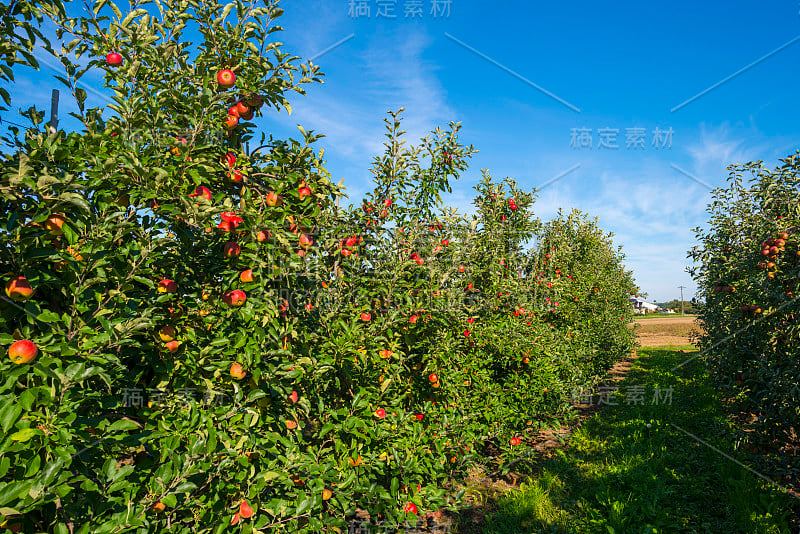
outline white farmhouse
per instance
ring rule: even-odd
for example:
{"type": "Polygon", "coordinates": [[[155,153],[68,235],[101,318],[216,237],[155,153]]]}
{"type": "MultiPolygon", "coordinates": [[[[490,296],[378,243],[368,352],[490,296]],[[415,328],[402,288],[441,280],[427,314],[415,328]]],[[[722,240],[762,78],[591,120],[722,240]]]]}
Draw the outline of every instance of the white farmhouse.
{"type": "Polygon", "coordinates": [[[634,308],[635,313],[644,314],[657,311],[661,308],[655,304],[647,302],[643,298],[639,297],[631,297],[630,301],[634,308]]]}

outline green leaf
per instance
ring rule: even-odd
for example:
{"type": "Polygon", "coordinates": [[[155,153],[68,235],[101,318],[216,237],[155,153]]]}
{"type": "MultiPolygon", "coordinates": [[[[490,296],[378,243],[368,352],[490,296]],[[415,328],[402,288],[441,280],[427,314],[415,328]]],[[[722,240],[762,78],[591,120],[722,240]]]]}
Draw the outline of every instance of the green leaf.
{"type": "Polygon", "coordinates": [[[14,441],[25,442],[29,440],[34,436],[42,433],[39,430],[31,428],[26,428],[15,433],[10,436],[10,439],[14,441]]]}
{"type": "Polygon", "coordinates": [[[54,312],[49,310],[45,310],[37,316],[37,320],[44,322],[54,322],[60,320],[60,316],[54,312]]]}
{"type": "Polygon", "coordinates": [[[19,405],[8,400],[7,399],[2,409],[0,409],[0,426],[2,427],[3,433],[7,433],[12,427],[22,413],[22,407],[19,405]]]}
{"type": "Polygon", "coordinates": [[[126,419],[122,419],[115,422],[105,429],[107,433],[119,431],[128,431],[137,429],[141,426],[135,422],[131,420],[126,419]]]}

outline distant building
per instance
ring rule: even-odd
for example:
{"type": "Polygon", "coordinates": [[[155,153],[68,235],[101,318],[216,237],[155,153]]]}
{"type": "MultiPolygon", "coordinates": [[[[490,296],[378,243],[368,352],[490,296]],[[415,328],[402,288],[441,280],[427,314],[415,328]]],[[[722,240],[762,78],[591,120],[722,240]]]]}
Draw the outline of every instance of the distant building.
{"type": "Polygon", "coordinates": [[[633,306],[635,313],[645,314],[647,313],[659,311],[661,308],[657,305],[646,301],[640,297],[631,297],[630,301],[633,306]]]}

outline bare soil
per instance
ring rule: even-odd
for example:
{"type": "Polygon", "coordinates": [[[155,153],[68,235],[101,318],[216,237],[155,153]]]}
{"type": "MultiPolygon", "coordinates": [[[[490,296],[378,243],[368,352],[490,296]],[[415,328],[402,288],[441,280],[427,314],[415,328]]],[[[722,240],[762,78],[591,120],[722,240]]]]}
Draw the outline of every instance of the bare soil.
{"type": "Polygon", "coordinates": [[[692,345],[692,333],[699,331],[700,327],[696,321],[696,317],[670,317],[666,316],[662,317],[643,319],[637,319],[634,323],[637,327],[638,339],[641,345],[645,347],[652,347],[692,345]]]}

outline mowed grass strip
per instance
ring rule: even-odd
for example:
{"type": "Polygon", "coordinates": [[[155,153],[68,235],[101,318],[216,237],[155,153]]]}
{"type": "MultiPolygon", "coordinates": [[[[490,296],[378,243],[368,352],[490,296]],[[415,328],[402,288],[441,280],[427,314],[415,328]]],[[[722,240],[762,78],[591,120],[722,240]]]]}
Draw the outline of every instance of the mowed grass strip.
{"type": "Polygon", "coordinates": [[[722,532],[772,533],[797,532],[791,516],[800,512],[798,500],[787,495],[734,462],[682,432],[677,427],[698,437],[734,458],[743,456],[733,450],[728,424],[721,405],[700,361],[695,360],[673,372],[673,368],[696,352],[683,353],[671,347],[643,349],[620,389],[617,404],[605,407],[571,435],[568,448],[557,451],[556,458],[543,463],[540,471],[517,491],[510,492],[498,500],[497,511],[488,518],[486,532],[494,534],[537,532],[625,533],[722,532]],[[660,399],[652,402],[656,386],[664,393],[672,386],[672,404],[660,399]],[[644,387],[644,404],[635,404],[630,394],[634,386],[644,387]]]}

